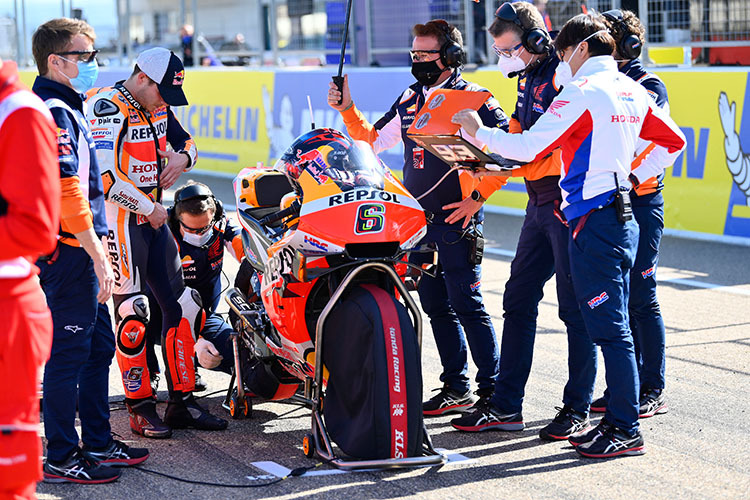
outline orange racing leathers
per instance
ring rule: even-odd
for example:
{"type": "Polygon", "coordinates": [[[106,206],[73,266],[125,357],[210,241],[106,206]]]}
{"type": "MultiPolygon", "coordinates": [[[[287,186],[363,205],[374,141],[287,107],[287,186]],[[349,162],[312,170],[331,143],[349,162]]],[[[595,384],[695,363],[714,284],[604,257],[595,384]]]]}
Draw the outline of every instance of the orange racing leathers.
{"type": "Polygon", "coordinates": [[[186,171],[195,164],[197,156],[195,144],[167,106],[150,113],[139,104],[122,84],[90,92],[88,117],[97,149],[97,157],[102,173],[108,225],[107,249],[115,276],[115,319],[117,323],[117,358],[127,398],[131,401],[151,397],[145,346],[146,341],[145,326],[149,318],[148,300],[145,295],[147,288],[151,290],[163,312],[162,343],[170,394],[175,391],[188,392],[194,390],[195,374],[193,362],[193,348],[195,336],[203,326],[203,314],[198,293],[184,285],[176,244],[166,225],[154,230],[146,218],[154,210],[154,203],[161,201],[160,175],[163,165],[156,148],[165,151],[168,143],[174,151],[186,154],[189,159],[186,171]]]}

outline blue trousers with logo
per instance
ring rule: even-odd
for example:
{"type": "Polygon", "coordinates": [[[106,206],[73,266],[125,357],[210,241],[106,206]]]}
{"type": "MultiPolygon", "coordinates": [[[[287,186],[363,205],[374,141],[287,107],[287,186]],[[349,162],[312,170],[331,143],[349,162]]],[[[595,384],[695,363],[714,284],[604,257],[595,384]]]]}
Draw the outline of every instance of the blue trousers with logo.
{"type": "Polygon", "coordinates": [[[563,403],[580,412],[588,413],[596,372],[596,349],[587,332],[573,289],[568,251],[569,230],[555,215],[553,201],[538,207],[529,201],[515,256],[511,264],[511,274],[506,286],[503,298],[504,324],[501,345],[500,366],[494,394],[491,403],[505,413],[516,413],[521,411],[525,388],[531,369],[537,323],[538,305],[543,296],[543,286],[555,274],[560,318],[565,324],[568,336],[568,380],[563,393],[563,403]]]}
{"type": "Polygon", "coordinates": [[[659,247],[664,227],[664,201],[661,191],[647,195],[633,197],[633,212],[640,231],[638,248],[634,266],[631,272],[631,286],[629,306],[630,322],[635,344],[636,359],[638,364],[641,387],[652,389],[663,389],[665,385],[665,328],[656,294],[656,270],[658,263],[659,247]]]}
{"type": "MultiPolygon", "coordinates": [[[[435,224],[428,224],[428,231],[422,243],[435,242],[438,252],[438,266],[436,278],[423,274],[418,291],[422,308],[429,318],[443,369],[440,380],[451,389],[462,393],[469,390],[467,344],[478,370],[476,378],[479,390],[491,393],[497,374],[499,357],[497,342],[491,319],[484,306],[480,288],[481,282],[481,267],[470,262],[469,255],[471,244],[468,238],[461,238],[462,231],[459,224],[435,224]]],[[[423,255],[413,254],[411,258],[412,262],[421,263],[425,260],[423,255]]]]}
{"type": "Polygon", "coordinates": [[[609,422],[627,432],[632,433],[638,430],[638,412],[639,382],[632,335],[630,330],[628,308],[630,273],[633,266],[638,245],[638,226],[634,219],[624,223],[619,221],[613,204],[604,208],[591,212],[582,228],[579,227],[582,217],[569,221],[571,234],[569,245],[570,266],[575,292],[587,330],[593,342],[601,348],[604,359],[609,397],[605,418],[609,422]]]}
{"type": "Polygon", "coordinates": [[[111,441],[108,394],[109,382],[109,369],[115,350],[115,340],[107,305],[97,303],[98,284],[93,268],[93,262],[83,249],[59,244],[59,254],[53,263],[39,262],[41,283],[53,318],[53,340],[50,358],[45,367],[43,383],[43,411],[48,460],[61,462],[79,445],[79,437],[75,427],[76,403],[81,423],[81,439],[84,444],[95,448],[106,447],[111,441]]]}

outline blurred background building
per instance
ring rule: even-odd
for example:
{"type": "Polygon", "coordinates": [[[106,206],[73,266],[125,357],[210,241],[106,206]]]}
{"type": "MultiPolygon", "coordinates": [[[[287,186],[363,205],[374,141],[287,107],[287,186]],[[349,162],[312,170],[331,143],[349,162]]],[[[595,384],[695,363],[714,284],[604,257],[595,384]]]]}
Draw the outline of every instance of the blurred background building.
{"type": "MultiPolygon", "coordinates": [[[[63,15],[84,18],[94,26],[98,34],[97,46],[104,51],[100,59],[103,64],[128,65],[141,50],[156,45],[166,46],[189,59],[194,51],[193,63],[197,65],[288,66],[333,64],[338,62],[346,0],[1,0],[0,5],[0,57],[31,63],[30,38],[36,26],[51,18],[63,15]]],[[[684,54],[683,63],[750,64],[750,0],[534,0],[544,12],[550,29],[559,29],[568,18],[583,11],[625,8],[638,12],[648,28],[648,47],[652,49],[673,48],[684,54]]],[[[496,0],[354,0],[347,61],[360,66],[378,65],[382,66],[407,65],[412,25],[432,18],[444,18],[462,30],[470,64],[491,64],[495,62],[485,30],[500,2],[496,0]]]]}

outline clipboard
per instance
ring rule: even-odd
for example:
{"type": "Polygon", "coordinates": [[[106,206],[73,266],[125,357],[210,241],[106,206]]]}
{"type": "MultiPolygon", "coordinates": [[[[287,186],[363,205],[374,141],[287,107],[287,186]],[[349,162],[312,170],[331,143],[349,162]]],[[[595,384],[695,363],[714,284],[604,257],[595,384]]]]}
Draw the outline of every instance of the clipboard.
{"type": "Polygon", "coordinates": [[[459,111],[466,109],[478,110],[492,95],[486,91],[470,91],[450,89],[438,89],[433,92],[417,114],[407,131],[407,135],[454,135],[460,130],[460,125],[451,122],[452,117],[459,111]]]}
{"type": "Polygon", "coordinates": [[[491,153],[485,153],[462,137],[454,135],[412,135],[411,138],[419,145],[452,167],[457,166],[461,168],[477,171],[487,170],[492,171],[507,171],[522,167],[522,163],[507,159],[499,155],[491,153]]]}

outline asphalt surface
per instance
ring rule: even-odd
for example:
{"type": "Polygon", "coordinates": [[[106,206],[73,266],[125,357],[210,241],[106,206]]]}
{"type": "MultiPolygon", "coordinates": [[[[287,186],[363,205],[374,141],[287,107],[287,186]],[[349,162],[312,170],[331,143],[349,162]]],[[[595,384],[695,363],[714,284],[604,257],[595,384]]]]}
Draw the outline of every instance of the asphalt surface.
{"type": "MultiPolygon", "coordinates": [[[[665,237],[662,247],[659,296],[667,329],[667,395],[670,412],[640,421],[648,452],[644,456],[604,460],[581,459],[567,443],[545,443],[538,438],[538,431],[555,415],[567,374],[566,336],[558,316],[553,279],[548,283],[539,311],[535,356],[524,405],[525,431],[463,434],[450,427],[451,415],[425,420],[435,446],[460,455],[461,460],[440,467],[340,474],[320,474],[332,468],[323,464],[302,477],[291,477],[273,485],[241,489],[183,483],[142,471],[125,469],[118,483],[94,486],[39,484],[38,498],[115,499],[194,498],[321,498],[374,499],[415,497],[441,500],[457,498],[689,498],[747,498],[750,490],[750,414],[750,248],[665,237]]],[[[149,447],[151,457],[142,465],[151,470],[197,481],[255,487],[276,479],[266,461],[288,469],[313,466],[320,463],[302,455],[301,440],[310,427],[310,411],[287,403],[256,403],[250,420],[231,420],[228,429],[220,433],[178,429],[170,440],[150,440],[131,434],[122,404],[122,387],[114,361],[110,374],[111,421],[113,430],[132,446],[149,447]]],[[[520,217],[489,215],[485,229],[491,255],[484,261],[482,289],[499,338],[502,334],[502,297],[521,223],[520,217]]],[[[423,351],[424,396],[439,385],[440,362],[426,320],[423,351]]],[[[226,389],[230,377],[201,369],[209,393],[226,389]]],[[[211,412],[229,418],[220,406],[224,394],[212,394],[200,400],[211,412]]],[[[602,358],[595,397],[604,390],[602,358]]],[[[237,265],[227,258],[227,273],[232,277],[237,265]]],[[[162,381],[159,397],[166,399],[166,384],[162,381]]],[[[231,200],[224,192],[219,197],[231,200]]]]}

